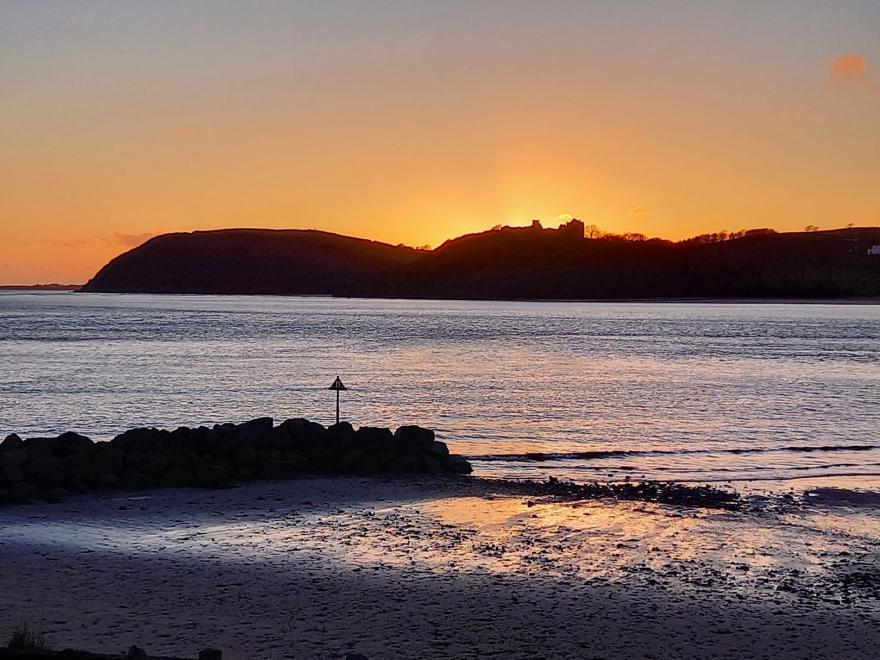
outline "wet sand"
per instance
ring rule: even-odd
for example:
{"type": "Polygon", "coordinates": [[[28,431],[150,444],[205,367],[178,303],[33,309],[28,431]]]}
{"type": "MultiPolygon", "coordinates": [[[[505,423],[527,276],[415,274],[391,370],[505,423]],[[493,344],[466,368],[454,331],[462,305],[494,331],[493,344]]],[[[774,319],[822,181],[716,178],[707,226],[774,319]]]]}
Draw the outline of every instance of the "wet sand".
{"type": "Polygon", "coordinates": [[[333,658],[357,651],[371,658],[564,657],[595,658],[875,657],[880,635],[880,529],[873,502],[834,493],[814,497],[820,504],[802,504],[799,498],[753,498],[744,511],[723,511],[608,501],[566,502],[495,495],[448,482],[358,479],[309,479],[255,484],[222,491],[183,490],[96,497],[0,510],[0,634],[4,639],[18,621],[41,626],[49,645],[113,652],[137,643],[151,652],[194,656],[201,647],[215,646],[231,659],[333,658]]]}

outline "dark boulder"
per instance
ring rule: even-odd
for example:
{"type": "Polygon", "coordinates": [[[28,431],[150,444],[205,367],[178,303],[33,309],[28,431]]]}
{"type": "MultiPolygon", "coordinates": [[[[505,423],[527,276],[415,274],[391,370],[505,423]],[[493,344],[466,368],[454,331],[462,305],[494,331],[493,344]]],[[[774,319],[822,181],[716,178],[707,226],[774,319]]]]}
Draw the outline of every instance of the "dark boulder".
{"type": "Polygon", "coordinates": [[[157,451],[149,453],[130,453],[126,458],[126,464],[129,469],[142,473],[153,478],[158,478],[168,471],[172,464],[170,452],[162,451],[157,451]]]}
{"type": "Polygon", "coordinates": [[[435,435],[433,430],[413,425],[399,427],[394,434],[398,440],[403,451],[417,452],[426,451],[430,449],[435,439],[435,435]]]}
{"type": "Polygon", "coordinates": [[[427,449],[427,453],[440,457],[444,457],[449,456],[449,450],[446,444],[442,442],[435,440],[427,449]]]}
{"type": "Polygon", "coordinates": [[[0,444],[0,454],[10,451],[23,449],[24,445],[24,441],[16,434],[14,433],[7,436],[0,444]]]}
{"type": "Polygon", "coordinates": [[[20,463],[14,461],[6,460],[6,455],[2,455],[0,458],[0,484],[11,485],[20,482],[24,480],[24,476],[20,463]]]}
{"type": "Polygon", "coordinates": [[[293,443],[289,434],[284,431],[280,426],[271,430],[268,434],[263,436],[259,442],[261,446],[268,448],[282,450],[288,449],[292,447],[293,443]]]}
{"type": "Polygon", "coordinates": [[[212,431],[220,437],[224,437],[232,432],[236,428],[235,424],[231,423],[225,423],[221,424],[215,424],[212,431]]]}
{"type": "Polygon", "coordinates": [[[472,472],[472,466],[464,457],[456,455],[451,455],[444,458],[443,463],[447,472],[454,474],[468,474],[472,472]]]}
{"type": "Polygon", "coordinates": [[[289,447],[309,454],[315,448],[323,445],[325,439],[328,431],[320,424],[303,419],[302,418],[285,420],[279,427],[281,431],[289,436],[289,447]]]}
{"type": "Polygon", "coordinates": [[[309,459],[306,455],[295,450],[291,450],[283,452],[283,460],[290,462],[296,465],[300,472],[306,472],[309,468],[309,459]]]}
{"type": "Polygon", "coordinates": [[[29,460],[33,457],[42,457],[47,458],[52,456],[56,442],[56,438],[38,437],[33,438],[29,438],[24,441],[24,448],[29,460]]]}
{"type": "Polygon", "coordinates": [[[120,487],[125,490],[146,490],[155,487],[157,480],[145,474],[132,470],[125,470],[120,476],[120,487]]]}
{"type": "Polygon", "coordinates": [[[118,475],[114,473],[103,473],[99,475],[97,482],[97,487],[102,490],[112,490],[118,488],[120,485],[120,479],[118,475]]]}
{"type": "Polygon", "coordinates": [[[15,449],[0,455],[0,463],[5,463],[20,467],[27,461],[27,455],[23,449],[15,449]]]}
{"type": "Polygon", "coordinates": [[[235,466],[233,475],[231,473],[231,478],[243,481],[250,481],[260,479],[260,474],[256,465],[251,465],[235,466]]]}
{"type": "Polygon", "coordinates": [[[137,646],[131,645],[126,655],[124,656],[124,660],[150,660],[145,650],[137,646]]]}
{"type": "Polygon", "coordinates": [[[95,478],[89,481],[67,480],[65,482],[65,487],[73,492],[80,493],[90,493],[95,489],[97,481],[97,475],[95,478]]]}
{"type": "Polygon", "coordinates": [[[444,463],[440,456],[430,454],[426,454],[421,457],[421,466],[424,471],[430,474],[438,475],[446,472],[444,463]]]}
{"type": "Polygon", "coordinates": [[[320,472],[334,472],[338,467],[336,458],[326,447],[315,447],[311,454],[311,464],[315,471],[320,472]]]}
{"type": "Polygon", "coordinates": [[[302,474],[308,466],[308,461],[303,455],[299,459],[269,460],[263,461],[260,466],[259,473],[262,479],[275,480],[290,479],[302,474]]]}
{"type": "Polygon", "coordinates": [[[216,455],[223,456],[236,465],[251,465],[256,461],[257,453],[254,443],[238,439],[231,435],[219,441],[216,455]]]}
{"type": "Polygon", "coordinates": [[[70,455],[62,460],[65,474],[65,480],[68,483],[85,484],[93,483],[97,476],[96,471],[90,453],[86,452],[81,452],[70,455]]]}
{"type": "Polygon", "coordinates": [[[194,428],[186,427],[180,427],[170,432],[165,440],[165,448],[172,450],[186,450],[201,455],[208,453],[215,449],[217,437],[212,431],[203,427],[194,428]]]}
{"type": "Polygon", "coordinates": [[[162,485],[168,487],[183,487],[192,485],[194,478],[194,474],[186,470],[179,465],[175,465],[168,470],[168,472],[161,476],[157,481],[162,485]]]}
{"type": "Polygon", "coordinates": [[[207,462],[203,456],[192,450],[180,448],[169,452],[168,456],[170,464],[174,466],[180,467],[184,470],[193,474],[202,463],[207,462]]]}
{"type": "Polygon", "coordinates": [[[330,426],[321,446],[338,456],[347,452],[356,446],[357,443],[355,433],[347,423],[348,428],[340,428],[343,424],[330,426]]]}
{"type": "Polygon", "coordinates": [[[194,485],[202,488],[213,489],[225,488],[229,486],[229,471],[225,466],[219,465],[202,465],[198,470],[195,476],[194,485]]]}
{"type": "Polygon", "coordinates": [[[90,438],[74,432],[66,432],[56,437],[52,453],[59,458],[64,458],[73,454],[91,450],[94,443],[90,438]]]}
{"type": "Polygon", "coordinates": [[[217,450],[217,444],[219,437],[213,430],[203,426],[195,428],[182,427],[178,436],[170,435],[165,441],[165,445],[166,449],[186,449],[201,454],[210,453],[217,450]]]}
{"type": "Polygon", "coordinates": [[[34,484],[22,481],[14,484],[11,489],[12,496],[17,502],[26,503],[39,497],[40,489],[34,484]]]}
{"type": "Polygon", "coordinates": [[[274,449],[268,448],[258,450],[255,455],[257,461],[276,460],[283,460],[283,452],[279,449],[274,449]]]}
{"type": "Polygon", "coordinates": [[[22,469],[26,480],[37,485],[43,489],[50,488],[62,484],[64,480],[64,467],[61,461],[53,456],[37,455],[33,457],[29,456],[22,469]]]}
{"type": "Polygon", "coordinates": [[[262,417],[239,424],[236,428],[236,432],[241,434],[246,441],[257,442],[268,436],[273,431],[273,418],[269,417],[262,417]]]}
{"type": "Polygon", "coordinates": [[[357,448],[367,450],[373,452],[396,452],[399,446],[399,441],[389,429],[376,427],[360,427],[356,434],[356,444],[357,448]]]}
{"type": "Polygon", "coordinates": [[[327,430],[321,424],[301,418],[287,419],[278,427],[291,435],[294,439],[313,438],[318,438],[324,435],[327,430]]]}
{"type": "Polygon", "coordinates": [[[59,503],[66,499],[71,493],[67,489],[57,486],[49,489],[42,493],[41,493],[40,497],[47,502],[54,503],[59,503]]]}
{"type": "Polygon", "coordinates": [[[163,447],[163,433],[154,428],[137,428],[128,430],[114,438],[110,444],[115,448],[125,452],[134,449],[141,451],[151,451],[159,449],[163,447]]]}
{"type": "Polygon", "coordinates": [[[361,449],[352,449],[341,454],[338,463],[340,471],[348,473],[371,472],[376,471],[374,466],[371,470],[370,454],[365,450],[361,449]]]}
{"type": "Polygon", "coordinates": [[[403,453],[394,456],[389,466],[392,472],[403,473],[413,473],[421,471],[423,465],[420,456],[414,453],[403,453]]]}
{"type": "Polygon", "coordinates": [[[122,450],[112,444],[101,443],[95,446],[93,454],[94,465],[96,470],[99,474],[116,474],[121,472],[125,456],[122,450]]]}
{"type": "Polygon", "coordinates": [[[370,452],[368,461],[368,471],[373,473],[384,474],[395,473],[397,469],[395,464],[397,457],[395,453],[387,452],[370,452]]]}

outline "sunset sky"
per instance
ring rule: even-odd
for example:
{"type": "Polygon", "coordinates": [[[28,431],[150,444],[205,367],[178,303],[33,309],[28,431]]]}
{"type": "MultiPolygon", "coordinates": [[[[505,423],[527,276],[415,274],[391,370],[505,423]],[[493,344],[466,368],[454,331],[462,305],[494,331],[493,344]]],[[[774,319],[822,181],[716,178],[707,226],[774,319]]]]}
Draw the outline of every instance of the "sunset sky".
{"type": "Polygon", "coordinates": [[[158,232],[230,227],[317,228],[396,243],[436,245],[449,237],[494,226],[573,215],[608,230],[678,238],[709,231],[769,226],[782,230],[880,224],[880,3],[876,0],[569,2],[466,1],[418,2],[74,1],[0,0],[0,283],[84,282],[108,259],[158,232]]]}

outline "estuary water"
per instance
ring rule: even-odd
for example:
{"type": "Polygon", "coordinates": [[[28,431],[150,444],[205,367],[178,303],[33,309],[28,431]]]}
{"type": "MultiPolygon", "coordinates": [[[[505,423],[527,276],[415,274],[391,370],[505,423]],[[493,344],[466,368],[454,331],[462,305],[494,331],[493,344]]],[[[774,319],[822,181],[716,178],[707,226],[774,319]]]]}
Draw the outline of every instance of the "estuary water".
{"type": "Polygon", "coordinates": [[[357,426],[421,425],[433,428],[452,450],[472,458],[477,474],[518,478],[551,475],[576,480],[646,478],[724,483],[812,480],[825,485],[868,479],[880,483],[880,305],[698,303],[556,303],[383,300],[284,297],[136,295],[9,291],[0,293],[0,434],[47,435],[71,429],[104,440],[127,428],[146,425],[168,428],[244,420],[258,416],[303,417],[332,424],[336,398],[327,388],[338,374],[350,390],[342,393],[342,417],[357,426]]]}

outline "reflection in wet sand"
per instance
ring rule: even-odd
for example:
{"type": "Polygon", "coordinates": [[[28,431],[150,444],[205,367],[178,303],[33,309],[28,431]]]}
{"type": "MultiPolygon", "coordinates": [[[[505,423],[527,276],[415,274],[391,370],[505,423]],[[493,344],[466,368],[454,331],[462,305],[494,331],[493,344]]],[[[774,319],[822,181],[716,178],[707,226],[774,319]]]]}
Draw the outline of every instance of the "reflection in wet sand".
{"type": "Polygon", "coordinates": [[[744,595],[762,594],[776,599],[781,589],[807,597],[836,600],[855,596],[844,592],[844,573],[859,564],[870,569],[880,545],[880,518],[876,511],[829,510],[813,506],[768,506],[739,513],[675,508],[661,505],[605,501],[562,503],[504,498],[493,499],[466,497],[437,500],[419,508],[440,522],[469,530],[474,561],[484,567],[505,570],[515,566],[528,572],[537,568],[555,574],[576,575],[583,579],[623,580],[635,573],[649,573],[661,584],[683,588],[721,584],[744,595]]]}
{"type": "Polygon", "coordinates": [[[82,522],[31,518],[5,526],[5,538],[94,550],[111,550],[133,554],[164,554],[234,561],[287,562],[310,556],[367,569],[382,566],[418,565],[433,572],[454,569],[576,577],[580,579],[624,581],[640,573],[669,588],[686,589],[720,584],[742,594],[778,598],[780,586],[801,596],[837,600],[859,595],[843,593],[842,572],[869,565],[880,549],[880,517],[876,510],[802,504],[782,498],[762,499],[745,511],[733,512],[609,500],[570,502],[515,497],[455,495],[414,501],[350,503],[337,507],[280,498],[230,510],[201,511],[193,515],[181,510],[164,520],[141,514],[169,502],[167,498],[121,498],[114,515],[82,522]]]}
{"type": "MultiPolygon", "coordinates": [[[[870,621],[880,620],[880,515],[875,508],[807,504],[796,498],[755,496],[743,511],[724,511],[609,500],[571,502],[459,492],[447,485],[360,479],[315,479],[296,482],[262,483],[220,492],[158,491],[148,497],[81,498],[60,504],[3,509],[1,546],[7,569],[0,582],[10,595],[0,610],[44,621],[46,604],[53,613],[46,632],[65,643],[92,636],[98,624],[90,620],[89,636],[67,598],[114,598],[107,573],[128,575],[133,561],[152,568],[136,571],[138,593],[155,595],[163,609],[180,600],[180,589],[195,588],[189,577],[191,571],[209,572],[199,584],[216,584],[221,593],[237,593],[230,615],[242,606],[257,608],[262,587],[246,576],[264,570],[276,577],[265,588],[280,590],[274,597],[327,601],[327,623],[342,631],[331,639],[319,628],[294,626],[297,642],[326,652],[329,645],[370,637],[380,650],[382,639],[348,621],[347,602],[332,602],[330,588],[344,575],[373,580],[390,594],[380,598],[356,584],[349,585],[361,606],[391,613],[414,597],[415,590],[463,589],[455,598],[468,598],[469,580],[488,581],[508,603],[547,587],[572,607],[599,592],[580,593],[582,589],[613,589],[615,606],[626,609],[624,601],[641,593],[646,602],[697,603],[718,618],[734,604],[774,608],[768,632],[745,632],[727,642],[772,638],[780,626],[792,629],[799,617],[824,615],[870,621]],[[17,593],[11,586],[16,580],[28,580],[27,593],[17,593]],[[152,576],[173,568],[173,580],[159,582],[152,576]]],[[[243,649],[265,648],[290,638],[278,628],[283,612],[261,612],[258,641],[249,638],[258,620],[226,618],[216,634],[226,640],[232,657],[252,657],[243,649]]],[[[189,606],[174,613],[177,640],[189,640],[211,611],[189,606]]],[[[121,619],[130,631],[144,631],[163,618],[129,618],[135,612],[125,612],[121,619]]],[[[529,625],[548,620],[546,610],[535,610],[529,625]]],[[[487,621],[511,615],[498,608],[487,613],[487,621]]],[[[469,647],[451,647],[446,657],[460,657],[469,647]]],[[[695,635],[685,618],[681,635],[695,635]]],[[[790,655],[799,656],[797,645],[786,647],[790,655]]],[[[608,637],[609,649],[622,642],[608,637]]],[[[729,620],[719,630],[734,629],[729,620]]],[[[325,616],[308,609],[308,617],[325,616]]]]}

